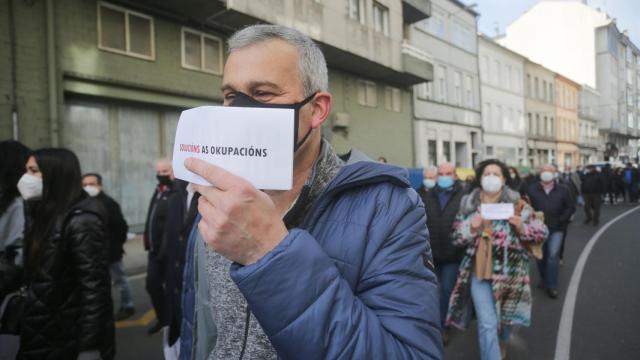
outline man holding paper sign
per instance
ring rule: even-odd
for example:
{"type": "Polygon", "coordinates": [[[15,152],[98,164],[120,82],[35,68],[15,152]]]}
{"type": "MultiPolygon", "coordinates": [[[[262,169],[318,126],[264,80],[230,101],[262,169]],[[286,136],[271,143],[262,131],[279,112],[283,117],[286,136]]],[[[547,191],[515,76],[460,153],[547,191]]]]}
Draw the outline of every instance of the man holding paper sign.
{"type": "Polygon", "coordinates": [[[195,358],[224,359],[233,358],[288,359],[377,358],[442,358],[436,279],[432,270],[424,207],[415,191],[410,187],[406,170],[370,161],[355,150],[344,160],[337,156],[329,142],[321,138],[320,127],[330,114],[332,100],[324,57],[315,43],[298,31],[275,25],[256,25],[240,30],[229,39],[229,56],[224,68],[223,89],[225,105],[258,108],[282,108],[294,110],[293,177],[291,190],[258,190],[251,179],[242,178],[223,168],[192,157],[185,161],[185,168],[214,186],[194,185],[201,195],[198,207],[201,217],[190,239],[192,263],[186,265],[183,330],[182,359],[195,358]]]}

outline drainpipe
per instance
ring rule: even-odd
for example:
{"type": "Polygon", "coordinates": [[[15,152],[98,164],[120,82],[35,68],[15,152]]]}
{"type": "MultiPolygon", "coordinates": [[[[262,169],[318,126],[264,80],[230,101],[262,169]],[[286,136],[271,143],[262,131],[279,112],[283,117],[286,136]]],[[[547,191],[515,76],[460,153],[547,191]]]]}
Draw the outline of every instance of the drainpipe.
{"type": "Polygon", "coordinates": [[[46,0],[46,16],[47,38],[47,60],[48,82],[49,106],[49,126],[51,141],[51,146],[56,147],[59,145],[58,111],[58,99],[57,78],[55,33],[54,12],[54,0],[46,0]]]}
{"type": "Polygon", "coordinates": [[[11,78],[11,110],[12,126],[13,140],[18,141],[19,133],[18,113],[17,90],[17,75],[16,52],[16,40],[15,21],[13,5],[13,0],[8,0],[8,23],[9,27],[11,62],[10,66],[11,78]]]}

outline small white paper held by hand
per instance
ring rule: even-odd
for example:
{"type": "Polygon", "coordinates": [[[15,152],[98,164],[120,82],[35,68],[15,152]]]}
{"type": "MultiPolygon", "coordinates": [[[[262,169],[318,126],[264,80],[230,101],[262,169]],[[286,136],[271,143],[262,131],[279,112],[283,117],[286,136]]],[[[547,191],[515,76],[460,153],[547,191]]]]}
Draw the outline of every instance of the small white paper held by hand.
{"type": "Polygon", "coordinates": [[[492,220],[506,220],[514,215],[514,205],[510,203],[500,203],[498,204],[481,204],[481,215],[483,219],[492,220]]]}
{"type": "Polygon", "coordinates": [[[258,189],[269,190],[288,190],[292,188],[293,169],[294,111],[290,109],[274,109],[208,106],[183,111],[179,120],[175,139],[173,157],[173,168],[175,177],[192,183],[203,185],[214,185],[186,169],[184,165],[185,158],[194,157],[207,161],[249,181],[258,189]]]}

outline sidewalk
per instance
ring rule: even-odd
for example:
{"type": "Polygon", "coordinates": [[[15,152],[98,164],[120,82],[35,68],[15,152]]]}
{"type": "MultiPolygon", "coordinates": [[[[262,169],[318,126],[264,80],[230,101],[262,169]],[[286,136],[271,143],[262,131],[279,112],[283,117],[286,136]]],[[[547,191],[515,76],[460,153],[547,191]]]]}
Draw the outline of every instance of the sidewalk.
{"type": "Polygon", "coordinates": [[[123,258],[123,262],[126,274],[129,276],[137,275],[146,272],[147,266],[147,253],[144,249],[143,239],[141,234],[138,234],[132,239],[125,242],[124,246],[125,254],[123,258]]]}

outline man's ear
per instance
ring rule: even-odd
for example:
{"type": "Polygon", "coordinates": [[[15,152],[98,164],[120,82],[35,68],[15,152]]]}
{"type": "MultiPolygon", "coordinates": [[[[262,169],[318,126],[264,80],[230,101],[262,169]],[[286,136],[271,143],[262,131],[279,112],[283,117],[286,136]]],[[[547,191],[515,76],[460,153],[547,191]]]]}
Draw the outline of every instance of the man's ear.
{"type": "Polygon", "coordinates": [[[312,108],[310,127],[314,129],[320,127],[329,116],[331,112],[332,106],[332,97],[330,93],[326,92],[318,92],[310,104],[311,104],[312,108]]]}

